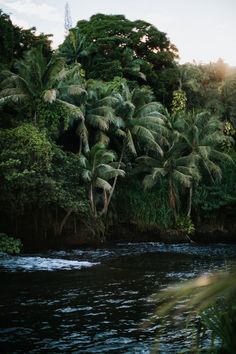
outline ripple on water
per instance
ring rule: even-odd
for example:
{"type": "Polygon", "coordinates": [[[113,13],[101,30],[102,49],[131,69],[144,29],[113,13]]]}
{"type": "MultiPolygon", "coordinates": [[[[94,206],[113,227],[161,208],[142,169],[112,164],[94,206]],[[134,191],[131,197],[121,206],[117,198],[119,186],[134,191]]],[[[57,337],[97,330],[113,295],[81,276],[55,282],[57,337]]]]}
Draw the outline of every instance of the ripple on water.
{"type": "Polygon", "coordinates": [[[1,255],[0,264],[0,268],[6,271],[10,272],[14,272],[23,271],[23,272],[42,271],[68,270],[87,268],[100,264],[97,262],[83,261],[62,259],[56,258],[46,258],[37,256],[33,257],[29,256],[17,256],[1,255]]]}
{"type": "MultiPolygon", "coordinates": [[[[37,354],[42,352],[49,353],[73,353],[77,354],[96,353],[112,353],[141,354],[150,353],[156,333],[160,326],[158,322],[145,329],[141,326],[153,312],[155,304],[151,295],[170,284],[179,280],[190,279],[204,272],[209,272],[219,269],[224,269],[233,262],[232,257],[236,257],[236,245],[213,245],[209,246],[175,245],[166,245],[159,243],[148,243],[144,244],[117,245],[107,249],[93,249],[53,252],[17,257],[0,255],[1,281],[4,286],[0,294],[3,298],[1,310],[2,321],[5,328],[1,335],[1,340],[13,349],[5,352],[37,354]],[[99,267],[94,266],[101,263],[99,267]]],[[[185,327],[181,333],[179,326],[183,317],[177,316],[175,326],[167,322],[170,331],[163,334],[160,353],[174,353],[181,352],[189,347],[190,340],[185,327]]]]}

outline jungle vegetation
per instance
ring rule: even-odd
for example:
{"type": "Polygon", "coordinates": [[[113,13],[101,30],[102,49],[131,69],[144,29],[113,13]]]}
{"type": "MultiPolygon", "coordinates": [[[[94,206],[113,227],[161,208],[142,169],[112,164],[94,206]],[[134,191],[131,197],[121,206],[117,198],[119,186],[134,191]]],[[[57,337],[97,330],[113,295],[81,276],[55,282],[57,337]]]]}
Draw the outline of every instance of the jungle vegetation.
{"type": "Polygon", "coordinates": [[[87,21],[79,21],[76,27],[71,29],[62,44],[55,50],[51,49],[50,35],[36,35],[35,28],[25,30],[13,25],[9,16],[1,11],[0,16],[1,47],[0,54],[0,204],[2,232],[22,238],[27,233],[34,243],[39,239],[54,241],[63,238],[66,233],[80,234],[82,230],[89,230],[89,237],[102,240],[109,231],[123,223],[132,223],[145,230],[181,230],[190,236],[205,219],[212,225],[233,215],[236,201],[235,135],[236,121],[236,68],[231,68],[220,59],[215,63],[178,65],[178,50],[165,33],[145,21],[131,21],[120,15],[110,15],[96,14],[87,21]]]}

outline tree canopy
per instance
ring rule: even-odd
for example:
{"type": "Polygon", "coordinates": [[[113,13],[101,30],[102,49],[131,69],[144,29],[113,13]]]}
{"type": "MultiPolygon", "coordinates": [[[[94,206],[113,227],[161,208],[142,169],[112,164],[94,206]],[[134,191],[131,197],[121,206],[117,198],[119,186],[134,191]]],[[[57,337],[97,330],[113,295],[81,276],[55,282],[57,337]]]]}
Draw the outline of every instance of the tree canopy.
{"type": "Polygon", "coordinates": [[[0,9],[0,35],[1,39],[0,46],[0,68],[11,68],[14,60],[22,58],[26,51],[34,47],[42,47],[44,55],[47,57],[51,56],[52,52],[51,47],[51,42],[50,37],[53,35],[46,35],[42,33],[36,36],[36,28],[34,27],[27,29],[23,29],[18,26],[13,24],[11,20],[9,15],[5,13],[0,9]]]}
{"type": "MultiPolygon", "coordinates": [[[[88,48],[86,60],[83,60],[78,54],[78,58],[84,66],[87,78],[100,79],[107,81],[111,80],[116,76],[123,77],[130,81],[148,85],[153,89],[157,99],[167,103],[170,101],[169,91],[173,88],[176,74],[176,63],[175,61],[178,57],[178,50],[171,42],[165,33],[160,31],[156,27],[149,23],[141,20],[133,21],[128,20],[122,15],[112,15],[96,14],[87,21],[85,20],[78,21],[77,26],[80,35],[85,37],[85,40],[81,38],[86,48],[88,48]]],[[[65,46],[66,44],[71,34],[65,41],[65,46]]],[[[79,42],[78,48],[82,46],[79,42]]]]}

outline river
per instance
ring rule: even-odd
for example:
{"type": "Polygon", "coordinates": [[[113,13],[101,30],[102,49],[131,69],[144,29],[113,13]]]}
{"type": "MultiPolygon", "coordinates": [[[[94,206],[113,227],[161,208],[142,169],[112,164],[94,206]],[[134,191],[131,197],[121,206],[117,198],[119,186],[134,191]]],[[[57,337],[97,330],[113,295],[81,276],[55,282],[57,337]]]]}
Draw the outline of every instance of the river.
{"type": "MultiPolygon", "coordinates": [[[[108,248],[62,251],[50,251],[42,254],[24,255],[14,257],[0,254],[0,282],[1,286],[0,299],[0,353],[7,353],[117,353],[138,354],[151,353],[154,340],[156,336],[156,324],[146,328],[141,325],[152,314],[155,307],[150,296],[171,283],[192,278],[200,274],[207,274],[216,270],[224,270],[231,266],[236,261],[236,245],[219,245],[197,246],[188,244],[176,245],[167,245],[160,243],[141,243],[137,244],[118,244],[108,248]]],[[[190,345],[190,338],[181,331],[173,330],[173,333],[164,333],[161,338],[160,353],[177,353],[188,349],[190,345]]]]}

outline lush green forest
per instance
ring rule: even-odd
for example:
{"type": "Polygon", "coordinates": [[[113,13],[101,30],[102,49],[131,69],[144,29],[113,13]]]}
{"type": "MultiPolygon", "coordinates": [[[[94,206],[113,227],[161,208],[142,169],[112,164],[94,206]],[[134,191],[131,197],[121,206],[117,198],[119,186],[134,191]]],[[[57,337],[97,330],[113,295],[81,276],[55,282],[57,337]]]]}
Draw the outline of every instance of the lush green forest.
{"type": "Polygon", "coordinates": [[[196,240],[203,234],[219,241],[232,241],[235,228],[236,185],[235,148],[236,110],[236,67],[230,67],[220,59],[215,63],[203,64],[178,64],[178,50],[165,33],[145,21],[131,21],[120,15],[110,15],[96,14],[87,21],[79,21],[76,27],[71,29],[63,42],[56,51],[51,49],[51,36],[42,34],[37,36],[35,28],[25,30],[13,25],[9,16],[0,11],[0,70],[0,211],[1,233],[20,238],[31,247],[42,245],[50,246],[102,242],[122,238],[126,240],[159,239],[169,242],[179,240],[196,240]]]}

